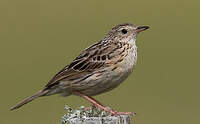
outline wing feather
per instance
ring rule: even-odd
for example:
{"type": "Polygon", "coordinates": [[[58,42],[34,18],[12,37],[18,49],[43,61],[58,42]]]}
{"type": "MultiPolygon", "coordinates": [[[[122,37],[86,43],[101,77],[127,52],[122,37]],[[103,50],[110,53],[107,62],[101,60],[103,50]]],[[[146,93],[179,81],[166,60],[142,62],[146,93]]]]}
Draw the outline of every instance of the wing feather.
{"type": "Polygon", "coordinates": [[[72,80],[76,78],[80,78],[84,77],[89,74],[94,72],[98,69],[107,67],[108,65],[109,64],[105,62],[109,60],[110,60],[110,54],[114,53],[114,51],[121,47],[120,44],[111,43],[106,46],[103,46],[106,44],[99,42],[95,44],[86,49],[77,57],[68,65],[59,72],[47,83],[46,87],[49,88],[57,84],[58,84],[59,81],[64,80],[72,80]]]}

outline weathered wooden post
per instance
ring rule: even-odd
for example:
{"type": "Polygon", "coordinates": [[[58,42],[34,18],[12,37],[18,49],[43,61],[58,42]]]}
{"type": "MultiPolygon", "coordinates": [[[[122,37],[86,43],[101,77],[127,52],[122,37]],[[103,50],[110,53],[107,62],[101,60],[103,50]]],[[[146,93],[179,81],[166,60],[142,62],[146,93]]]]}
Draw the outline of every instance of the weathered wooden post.
{"type": "Polygon", "coordinates": [[[68,124],[130,124],[130,117],[127,115],[120,115],[118,116],[101,117],[90,117],[82,119],[78,118],[75,118],[69,119],[68,124]]]}
{"type": "Polygon", "coordinates": [[[96,108],[93,108],[93,107],[86,110],[85,107],[81,107],[78,109],[74,110],[67,106],[65,108],[67,112],[62,118],[62,124],[130,124],[130,116],[128,115],[119,115],[113,116],[108,113],[104,111],[102,111],[96,108]]]}

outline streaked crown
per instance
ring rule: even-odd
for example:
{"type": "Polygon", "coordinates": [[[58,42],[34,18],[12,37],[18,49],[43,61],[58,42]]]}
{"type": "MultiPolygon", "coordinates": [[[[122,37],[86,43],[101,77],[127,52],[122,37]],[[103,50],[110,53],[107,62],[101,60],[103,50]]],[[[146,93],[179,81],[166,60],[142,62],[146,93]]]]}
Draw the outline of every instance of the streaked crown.
{"type": "Polygon", "coordinates": [[[137,34],[140,32],[145,30],[149,28],[148,26],[136,26],[135,24],[127,23],[123,23],[125,24],[121,24],[117,25],[114,27],[112,29],[106,36],[105,38],[107,39],[109,36],[109,40],[110,38],[114,41],[120,41],[124,42],[129,41],[136,38],[137,34]]]}

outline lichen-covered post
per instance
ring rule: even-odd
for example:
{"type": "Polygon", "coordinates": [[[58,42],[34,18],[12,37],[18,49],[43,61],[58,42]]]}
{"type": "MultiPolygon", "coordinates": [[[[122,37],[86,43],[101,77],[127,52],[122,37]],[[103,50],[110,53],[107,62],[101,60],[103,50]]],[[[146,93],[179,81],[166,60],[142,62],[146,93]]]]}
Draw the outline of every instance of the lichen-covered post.
{"type": "Polygon", "coordinates": [[[118,115],[114,116],[109,113],[108,112],[99,110],[98,108],[92,107],[88,109],[83,106],[75,110],[67,106],[65,108],[67,112],[62,118],[62,124],[130,124],[130,119],[129,115],[118,115]]]}
{"type": "Polygon", "coordinates": [[[82,119],[78,118],[73,118],[68,121],[68,124],[130,124],[130,117],[127,115],[120,115],[118,116],[101,117],[90,117],[82,119]]]}

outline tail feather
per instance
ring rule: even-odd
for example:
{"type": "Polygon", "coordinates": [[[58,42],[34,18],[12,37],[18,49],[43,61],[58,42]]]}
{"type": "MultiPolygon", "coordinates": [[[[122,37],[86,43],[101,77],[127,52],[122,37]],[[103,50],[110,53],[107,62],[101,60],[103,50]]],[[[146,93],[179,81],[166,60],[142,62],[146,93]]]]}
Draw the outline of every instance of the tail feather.
{"type": "Polygon", "coordinates": [[[20,102],[16,105],[10,108],[12,109],[10,109],[11,111],[17,109],[26,104],[39,97],[44,95],[49,91],[47,90],[40,90],[40,91],[29,97],[20,102]]]}

